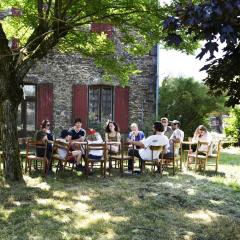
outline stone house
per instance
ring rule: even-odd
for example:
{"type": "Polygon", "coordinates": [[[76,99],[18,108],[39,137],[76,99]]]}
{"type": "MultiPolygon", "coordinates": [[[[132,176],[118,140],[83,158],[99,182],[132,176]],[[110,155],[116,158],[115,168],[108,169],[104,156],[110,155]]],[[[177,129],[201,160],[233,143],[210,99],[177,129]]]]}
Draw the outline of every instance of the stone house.
{"type": "MultiPolygon", "coordinates": [[[[140,58],[131,59],[141,71],[139,75],[132,77],[127,87],[121,87],[117,81],[108,82],[104,81],[99,70],[95,66],[92,59],[84,57],[80,54],[62,54],[55,51],[49,53],[47,57],[38,62],[29,72],[24,81],[24,98],[18,109],[18,128],[20,136],[27,136],[31,135],[39,128],[40,124],[43,119],[48,119],[52,122],[56,135],[63,129],[72,126],[74,119],[78,117],[82,119],[84,128],[100,126],[108,119],[112,119],[119,124],[121,132],[125,133],[129,131],[129,124],[136,122],[142,127],[151,119],[155,119],[156,103],[157,65],[156,48],[150,53],[140,58]]],[[[111,34],[112,28],[105,24],[96,24],[94,31],[99,32],[104,30],[107,34],[111,34]]]]}

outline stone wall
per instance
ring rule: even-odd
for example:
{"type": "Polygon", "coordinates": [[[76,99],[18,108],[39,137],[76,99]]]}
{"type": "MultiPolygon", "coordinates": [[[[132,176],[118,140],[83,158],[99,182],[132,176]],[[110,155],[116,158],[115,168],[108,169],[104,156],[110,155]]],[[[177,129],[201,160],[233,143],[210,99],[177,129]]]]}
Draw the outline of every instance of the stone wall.
{"type": "MultiPolygon", "coordinates": [[[[66,128],[72,125],[72,84],[85,84],[90,85],[101,84],[118,85],[118,82],[104,82],[101,77],[100,71],[95,67],[91,59],[83,57],[79,54],[61,54],[53,52],[37,63],[29,72],[25,79],[26,82],[37,84],[40,83],[53,83],[54,93],[54,111],[53,115],[55,128],[66,128]]],[[[130,110],[129,115],[130,122],[137,122],[141,126],[146,123],[149,118],[155,117],[156,66],[156,55],[152,54],[153,55],[147,55],[141,58],[132,59],[137,65],[142,72],[139,76],[132,77],[129,83],[130,91],[130,99],[129,106],[130,110]]]]}

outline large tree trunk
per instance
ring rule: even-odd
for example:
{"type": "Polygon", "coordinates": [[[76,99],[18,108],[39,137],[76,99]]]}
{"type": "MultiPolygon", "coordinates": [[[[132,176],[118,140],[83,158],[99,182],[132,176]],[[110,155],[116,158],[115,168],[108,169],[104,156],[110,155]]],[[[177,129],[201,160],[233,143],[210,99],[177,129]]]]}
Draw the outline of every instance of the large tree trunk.
{"type": "Polygon", "coordinates": [[[19,150],[17,128],[17,114],[18,106],[21,101],[22,97],[22,90],[17,82],[15,77],[8,78],[8,77],[4,78],[4,76],[0,77],[1,90],[0,113],[0,122],[1,142],[3,154],[3,160],[5,163],[5,176],[7,180],[16,181],[22,181],[23,179],[20,159],[19,150]]]}
{"type": "Polygon", "coordinates": [[[3,159],[5,162],[5,178],[14,181],[20,181],[23,179],[21,165],[20,161],[18,141],[17,128],[17,108],[18,106],[14,103],[13,103],[8,99],[6,100],[0,104],[0,112],[1,132],[1,136],[3,155],[3,159]]]}

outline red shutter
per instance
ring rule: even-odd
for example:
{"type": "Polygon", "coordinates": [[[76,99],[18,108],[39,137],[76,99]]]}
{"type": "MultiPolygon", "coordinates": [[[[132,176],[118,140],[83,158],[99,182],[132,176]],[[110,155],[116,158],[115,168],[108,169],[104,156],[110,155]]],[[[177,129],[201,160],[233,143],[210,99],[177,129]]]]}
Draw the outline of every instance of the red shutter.
{"type": "Polygon", "coordinates": [[[115,113],[114,117],[116,122],[119,126],[120,128],[120,132],[124,132],[124,133],[128,132],[129,124],[129,88],[127,87],[124,88],[120,87],[116,87],[115,90],[115,113]]]}
{"type": "Polygon", "coordinates": [[[53,85],[48,83],[43,83],[45,84],[39,84],[37,87],[37,128],[40,128],[41,123],[44,119],[48,119],[52,124],[53,120],[53,85]]]}
{"type": "Polygon", "coordinates": [[[88,87],[85,85],[73,85],[73,97],[72,106],[73,108],[72,113],[73,121],[77,118],[81,118],[82,120],[83,128],[87,128],[88,114],[88,87]]]}
{"type": "Polygon", "coordinates": [[[99,33],[103,32],[108,36],[106,37],[111,38],[113,33],[113,28],[111,24],[103,23],[92,23],[91,26],[91,31],[94,32],[99,33]]]}

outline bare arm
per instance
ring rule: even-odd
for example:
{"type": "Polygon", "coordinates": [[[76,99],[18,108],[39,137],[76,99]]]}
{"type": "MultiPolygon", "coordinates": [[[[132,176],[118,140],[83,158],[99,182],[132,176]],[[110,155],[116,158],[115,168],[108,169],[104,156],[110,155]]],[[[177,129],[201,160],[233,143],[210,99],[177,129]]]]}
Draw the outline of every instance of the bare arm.
{"type": "Polygon", "coordinates": [[[119,132],[117,134],[117,142],[120,142],[121,140],[121,136],[119,132]]]}
{"type": "Polygon", "coordinates": [[[108,137],[108,133],[105,133],[105,141],[108,142],[109,141],[108,137]]]}
{"type": "Polygon", "coordinates": [[[138,146],[142,148],[146,147],[145,146],[141,141],[135,141],[129,140],[129,143],[133,145],[138,146]]]}

